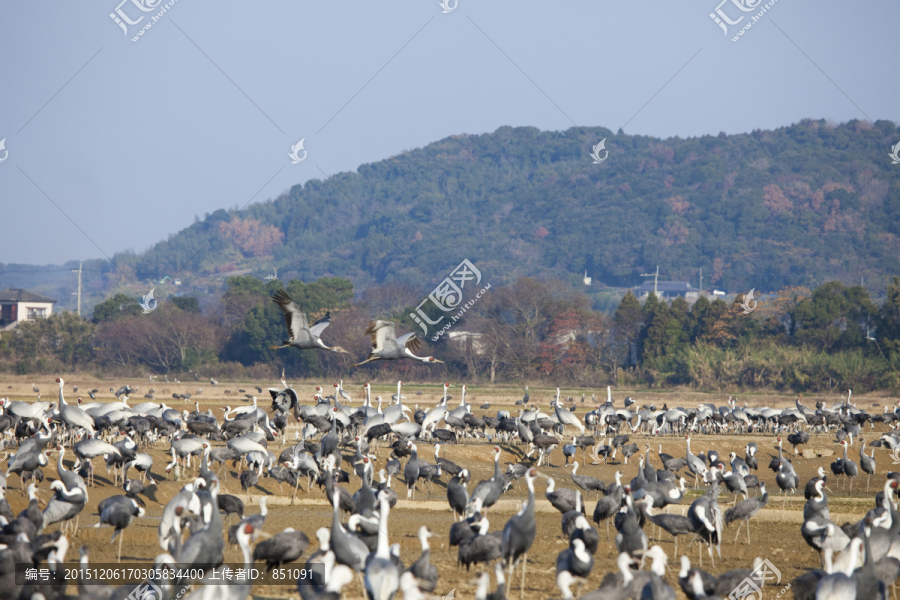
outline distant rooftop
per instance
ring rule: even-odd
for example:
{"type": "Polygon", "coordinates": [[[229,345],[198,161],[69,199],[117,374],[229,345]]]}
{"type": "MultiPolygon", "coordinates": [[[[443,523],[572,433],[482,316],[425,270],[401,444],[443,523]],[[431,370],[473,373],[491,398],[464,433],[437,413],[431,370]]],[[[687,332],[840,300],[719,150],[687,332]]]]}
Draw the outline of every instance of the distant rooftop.
{"type": "MultiPolygon", "coordinates": [[[[669,281],[659,281],[657,285],[657,290],[662,293],[680,293],[688,291],[695,291],[699,292],[699,289],[692,286],[687,282],[669,281]]],[[[644,283],[634,289],[638,291],[647,292],[652,292],[654,289],[654,285],[653,281],[645,281],[644,283]]]]}
{"type": "Polygon", "coordinates": [[[26,290],[18,289],[7,289],[5,290],[0,290],[0,302],[30,302],[53,303],[58,302],[54,299],[30,292],[26,290]]]}

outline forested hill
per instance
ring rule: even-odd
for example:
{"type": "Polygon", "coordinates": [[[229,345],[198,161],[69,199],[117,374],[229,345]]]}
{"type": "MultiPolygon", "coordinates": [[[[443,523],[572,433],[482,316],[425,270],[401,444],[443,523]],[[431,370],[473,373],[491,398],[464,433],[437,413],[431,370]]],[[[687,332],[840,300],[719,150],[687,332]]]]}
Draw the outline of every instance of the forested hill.
{"type": "Polygon", "coordinates": [[[392,279],[424,286],[436,283],[466,257],[475,263],[486,277],[499,283],[523,275],[581,276],[584,270],[606,285],[629,286],[642,281],[636,276],[660,266],[661,278],[697,282],[698,269],[704,267],[704,283],[732,291],[816,284],[833,279],[858,283],[861,276],[874,288],[883,289],[889,275],[900,273],[900,169],[887,155],[900,136],[894,123],[853,121],[843,125],[807,120],[778,130],[685,139],[625,135],[602,128],[574,128],[561,132],[503,127],[491,134],[454,136],[326,180],[313,180],[274,200],[252,205],[237,214],[221,209],[139,255],[121,254],[115,259],[141,279],[155,279],[181,271],[184,276],[251,270],[258,275],[277,267],[280,279],[342,276],[360,286],[392,279]],[[590,149],[604,138],[608,159],[594,165],[590,149]]]}

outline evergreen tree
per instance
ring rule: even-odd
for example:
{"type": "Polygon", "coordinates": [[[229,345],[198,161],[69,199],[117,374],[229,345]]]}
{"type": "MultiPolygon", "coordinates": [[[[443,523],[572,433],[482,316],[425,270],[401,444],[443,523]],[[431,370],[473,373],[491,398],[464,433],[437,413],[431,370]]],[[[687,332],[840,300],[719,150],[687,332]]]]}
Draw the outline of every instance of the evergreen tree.
{"type": "Polygon", "coordinates": [[[116,294],[116,295],[96,305],[93,310],[92,321],[95,324],[105,321],[112,320],[126,316],[131,316],[141,314],[142,310],[137,300],[124,294],[116,294]]]}
{"type": "Polygon", "coordinates": [[[880,310],[879,315],[877,335],[871,336],[877,339],[883,351],[892,355],[900,355],[900,277],[894,277],[891,283],[887,287],[885,300],[880,310]]]}
{"type": "Polygon", "coordinates": [[[701,296],[694,304],[690,314],[689,325],[690,341],[695,342],[699,339],[703,338],[708,329],[710,316],[710,302],[705,296],[701,296]]]}
{"type": "Polygon", "coordinates": [[[645,317],[645,328],[641,346],[642,352],[642,361],[646,363],[665,356],[668,341],[669,323],[672,318],[670,309],[664,300],[657,300],[652,293],[644,307],[645,317]],[[651,303],[651,297],[656,301],[651,303]],[[647,311],[648,303],[651,308],[647,311]]]}
{"type": "Polygon", "coordinates": [[[629,290],[623,298],[613,316],[615,333],[613,338],[616,344],[621,346],[619,353],[621,364],[628,365],[634,364],[639,360],[635,345],[640,334],[642,319],[642,309],[638,300],[629,290]]]}

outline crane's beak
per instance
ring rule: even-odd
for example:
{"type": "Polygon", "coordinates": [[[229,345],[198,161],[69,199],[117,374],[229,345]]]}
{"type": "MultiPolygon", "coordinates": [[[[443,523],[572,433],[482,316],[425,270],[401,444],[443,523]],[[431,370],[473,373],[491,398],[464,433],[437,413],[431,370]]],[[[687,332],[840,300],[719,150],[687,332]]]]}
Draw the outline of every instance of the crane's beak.
{"type": "Polygon", "coordinates": [[[432,357],[431,361],[429,362],[440,363],[444,363],[444,361],[437,359],[432,357]]]}

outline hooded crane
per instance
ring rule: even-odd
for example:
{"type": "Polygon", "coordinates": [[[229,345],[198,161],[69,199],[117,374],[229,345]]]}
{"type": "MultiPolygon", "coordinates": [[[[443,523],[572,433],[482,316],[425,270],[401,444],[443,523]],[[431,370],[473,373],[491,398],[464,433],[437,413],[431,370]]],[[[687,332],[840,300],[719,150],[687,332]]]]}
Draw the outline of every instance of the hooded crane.
{"type": "Polygon", "coordinates": [[[867,484],[866,493],[868,493],[871,476],[876,472],[876,465],[874,457],[874,448],[873,448],[871,457],[864,453],[866,446],[866,440],[861,438],[861,446],[859,451],[860,459],[860,466],[863,472],[867,473],[867,484]]]}
{"type": "Polygon", "coordinates": [[[63,392],[64,380],[59,378],[55,379],[59,386],[59,412],[62,419],[72,431],[77,427],[84,429],[92,435],[94,432],[94,422],[92,418],[79,407],[68,405],[64,398],[63,392]]]}
{"type": "Polygon", "coordinates": [[[750,545],[749,520],[758,514],[761,509],[765,507],[768,502],[769,496],[765,489],[765,482],[760,482],[760,487],[761,495],[753,498],[749,498],[735,504],[736,505],[726,511],[724,516],[726,525],[737,520],[741,520],[735,538],[736,543],[742,524],[747,523],[747,529],[748,545],[750,545]]]}
{"type": "Polygon", "coordinates": [[[707,543],[710,559],[714,562],[712,546],[716,545],[721,559],[720,547],[722,526],[722,515],[717,501],[719,486],[716,476],[717,468],[713,467],[711,472],[713,477],[713,481],[707,493],[695,500],[690,507],[687,515],[702,540],[707,543]]]}
{"type": "Polygon", "coordinates": [[[585,426],[571,411],[562,407],[560,401],[560,392],[558,387],[557,389],[556,399],[553,404],[555,409],[555,414],[563,429],[563,435],[565,435],[565,428],[568,424],[579,429],[583,435],[585,431],[585,426]]]}
{"type": "Polygon", "coordinates": [[[50,525],[57,522],[64,522],[68,529],[68,523],[72,518],[76,518],[75,531],[77,535],[78,523],[77,518],[84,507],[87,499],[86,493],[80,488],[67,489],[62,481],[53,481],[50,487],[55,493],[48,503],[43,512],[43,525],[45,529],[50,525]]]}
{"type": "Polygon", "coordinates": [[[616,482],[609,487],[604,493],[607,494],[602,498],[598,499],[593,515],[593,519],[598,525],[602,521],[606,521],[607,527],[607,540],[609,540],[609,520],[615,516],[619,511],[624,500],[625,491],[621,484],[622,475],[618,470],[614,475],[616,482]]]}
{"type": "Polygon", "coordinates": [[[306,315],[291,298],[284,289],[278,289],[271,299],[277,304],[284,314],[285,323],[290,337],[280,345],[271,346],[272,350],[288,347],[293,347],[299,349],[319,349],[339,353],[350,354],[339,346],[329,347],[321,340],[320,336],[331,322],[329,313],[310,327],[306,315]]]}
{"type": "Polygon", "coordinates": [[[481,481],[474,489],[470,498],[470,502],[477,498],[481,500],[486,512],[487,508],[491,507],[496,503],[503,491],[503,477],[499,466],[499,462],[502,450],[499,446],[495,446],[493,450],[494,468],[494,474],[490,479],[481,481]]]}
{"type": "Polygon", "coordinates": [[[63,446],[59,445],[56,448],[58,453],[57,464],[57,470],[59,478],[69,490],[75,487],[81,488],[86,493],[88,492],[83,478],[75,472],[70,470],[65,469],[63,462],[63,456],[65,451],[63,446]]]}
{"type": "Polygon", "coordinates": [[[418,531],[418,535],[422,549],[421,555],[411,567],[407,571],[415,576],[418,587],[420,591],[429,593],[434,591],[439,576],[437,567],[430,562],[430,546],[428,540],[433,535],[427,526],[422,525],[418,531]]]}
{"type": "Polygon", "coordinates": [[[580,464],[576,461],[572,463],[572,479],[574,483],[583,490],[587,492],[592,491],[601,491],[605,489],[605,485],[602,482],[591,476],[583,475],[577,475],[577,470],[580,464]]]}
{"type": "MultiPolygon", "coordinates": [[[[24,473],[30,473],[33,481],[35,470],[41,466],[47,466],[49,462],[45,452],[38,446],[27,447],[23,444],[19,448],[16,454],[12,456],[6,473],[6,477],[14,473],[19,474],[21,479],[24,473]]],[[[24,489],[24,480],[21,480],[22,488],[24,489]]]]}
{"type": "MultiPolygon", "coordinates": [[[[548,477],[548,485],[544,495],[552,505],[563,514],[574,510],[578,502],[577,498],[578,492],[568,488],[561,488],[555,492],[555,479],[548,477]]],[[[582,506],[581,512],[585,512],[582,506]]]]}
{"type": "Polygon", "coordinates": [[[472,535],[460,542],[458,552],[458,563],[465,565],[468,572],[471,564],[476,563],[489,563],[501,556],[501,539],[495,534],[489,534],[489,522],[485,516],[480,513],[476,513],[473,518],[472,527],[472,535]]]}
{"type": "Polygon", "coordinates": [[[643,499],[645,504],[645,512],[648,520],[673,536],[675,548],[675,555],[677,555],[678,539],[678,535],[688,535],[696,533],[696,529],[689,518],[681,515],[669,514],[665,514],[653,515],[653,499],[648,496],[643,499]]]}
{"type": "Polygon", "coordinates": [[[443,397],[436,408],[430,411],[425,415],[421,424],[423,429],[427,429],[430,425],[434,429],[440,421],[442,419],[448,414],[447,405],[448,396],[447,392],[449,387],[453,385],[446,382],[443,385],[443,397]]]}
{"type": "Polygon", "coordinates": [[[402,381],[397,381],[397,404],[390,405],[383,410],[383,421],[389,425],[393,425],[398,422],[401,418],[405,416],[403,413],[404,409],[402,402],[403,397],[401,396],[402,381]]]}
{"type": "Polygon", "coordinates": [[[528,489],[528,497],[527,504],[507,522],[503,530],[501,545],[501,556],[507,563],[508,577],[511,581],[514,564],[522,557],[522,569],[520,589],[520,598],[524,598],[524,590],[528,551],[531,547],[536,537],[536,523],[534,514],[535,504],[534,480],[537,475],[536,469],[530,469],[525,476],[528,489]]]}
{"type": "Polygon", "coordinates": [[[357,536],[347,533],[340,522],[339,512],[340,498],[339,488],[335,486],[332,493],[333,513],[330,541],[330,548],[334,552],[337,562],[351,568],[356,572],[364,571],[366,558],[369,554],[369,550],[363,541],[357,536]]]}
{"type": "Polygon", "coordinates": [[[418,351],[421,345],[420,340],[416,337],[414,332],[408,333],[397,339],[394,322],[381,320],[376,320],[369,323],[365,333],[371,337],[372,349],[366,360],[353,366],[359,366],[377,360],[396,360],[405,358],[427,363],[440,363],[444,362],[430,356],[424,357],[416,356],[413,352],[418,351]]]}
{"type": "MultiPolygon", "coordinates": [[[[90,464],[93,459],[99,456],[120,455],[119,449],[112,445],[99,439],[89,438],[74,445],[74,453],[79,460],[75,466],[76,469],[81,467],[84,462],[90,464]]],[[[95,485],[94,478],[94,470],[91,464],[90,473],[90,483],[92,487],[95,485]]]]}
{"type": "Polygon", "coordinates": [[[301,531],[297,531],[289,527],[282,532],[258,544],[253,551],[253,561],[265,561],[267,565],[266,571],[270,571],[283,564],[299,559],[309,544],[309,538],[301,531]]]}
{"type": "MultiPolygon", "coordinates": [[[[128,498],[125,496],[115,496],[104,501],[99,522],[93,527],[98,528],[105,524],[113,526],[115,530],[110,541],[111,543],[118,535],[119,539],[117,562],[121,562],[121,551],[123,536],[121,532],[131,524],[135,517],[143,517],[145,513],[144,508],[139,505],[133,498],[128,498]]],[[[101,509],[100,504],[97,509],[101,509]]]]}
{"type": "MultiPolygon", "coordinates": [[[[203,479],[196,479],[194,486],[194,496],[189,504],[188,508],[193,511],[199,505],[199,511],[194,513],[200,515],[199,529],[195,532],[193,525],[190,537],[186,540],[179,555],[179,562],[189,565],[219,564],[223,562],[224,550],[223,527],[217,499],[219,487],[219,480],[213,479],[208,486],[208,490],[201,489],[205,483],[203,479]]],[[[249,523],[256,533],[260,532],[265,516],[253,515],[242,520],[239,527],[243,528],[249,523]]],[[[239,532],[235,532],[234,543],[240,543],[240,537],[239,532]]],[[[260,510],[264,511],[264,497],[260,501],[260,510]]],[[[176,545],[180,539],[176,531],[176,545]]],[[[233,538],[230,530],[228,537],[233,538]]]]}
{"type": "Polygon", "coordinates": [[[407,486],[407,499],[414,499],[415,486],[419,476],[420,465],[418,458],[416,445],[408,441],[408,448],[410,449],[411,455],[406,464],[403,472],[404,480],[407,486]]]}
{"type": "Polygon", "coordinates": [[[381,492],[378,497],[380,505],[377,548],[373,556],[369,557],[365,569],[364,584],[370,600],[391,600],[398,590],[400,571],[391,559],[387,535],[389,508],[389,499],[387,493],[381,492]]]}
{"type": "Polygon", "coordinates": [[[858,465],[853,461],[848,458],[848,452],[847,454],[848,444],[846,440],[842,440],[840,443],[843,448],[843,460],[842,465],[843,473],[850,481],[850,491],[852,491],[853,480],[858,476],[858,465]]]}
{"type": "Polygon", "coordinates": [[[462,469],[459,474],[453,477],[449,482],[447,486],[447,498],[450,506],[454,513],[455,521],[463,516],[465,512],[466,506],[469,502],[469,495],[466,485],[470,479],[470,472],[466,469],[462,469]]]}

